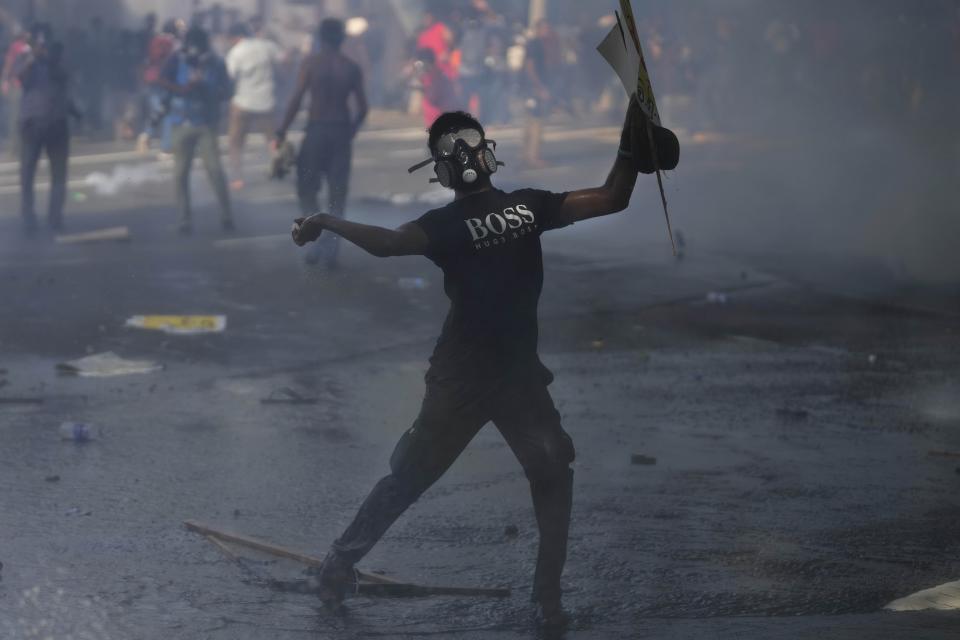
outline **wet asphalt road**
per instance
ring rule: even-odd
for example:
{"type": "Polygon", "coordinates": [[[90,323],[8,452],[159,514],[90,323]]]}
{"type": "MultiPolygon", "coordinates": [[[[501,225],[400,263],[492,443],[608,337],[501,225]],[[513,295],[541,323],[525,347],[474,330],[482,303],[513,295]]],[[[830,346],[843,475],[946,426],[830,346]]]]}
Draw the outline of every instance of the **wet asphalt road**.
{"type": "MultiPolygon", "coordinates": [[[[177,238],[162,182],[112,200],[91,196],[69,222],[77,230],[127,223],[134,237],[128,244],[67,246],[19,241],[13,217],[0,217],[0,369],[0,396],[41,396],[40,406],[0,405],[0,562],[0,637],[246,639],[403,637],[534,638],[527,599],[537,539],[525,479],[495,430],[484,430],[447,475],[402,518],[362,566],[421,583],[512,587],[510,599],[353,597],[343,617],[323,614],[311,596],[270,590],[264,579],[295,579],[300,567],[251,554],[242,568],[181,523],[191,518],[321,555],[386,466],[393,444],[417,413],[425,364],[446,309],[436,269],[416,257],[381,261],[347,249],[343,270],[332,275],[306,269],[285,235],[293,208],[282,186],[256,184],[238,202],[239,233],[224,239],[216,230],[214,212],[201,203],[195,237],[177,238]],[[162,372],[98,380],[57,375],[54,365],[66,359],[107,350],[164,364],[162,372]],[[219,313],[229,318],[222,335],[178,337],[123,327],[126,317],[147,313],[219,313]],[[105,432],[85,446],[57,440],[56,428],[64,419],[92,422],[105,432]],[[259,400],[285,387],[320,400],[313,406],[264,405],[259,400]],[[425,277],[426,290],[403,290],[398,277],[425,277]]],[[[682,263],[667,256],[657,210],[640,212],[636,199],[628,214],[558,232],[546,240],[547,270],[542,312],[542,357],[555,373],[554,397],[577,448],[574,516],[565,586],[574,621],[567,638],[954,638],[960,626],[956,613],[891,614],[880,611],[889,600],[960,577],[960,459],[931,456],[930,451],[960,451],[960,338],[956,316],[884,306],[804,285],[753,260],[693,250],[682,263]],[[710,291],[728,293],[724,305],[706,302],[710,291]],[[656,458],[654,465],[631,464],[633,453],[656,458]]],[[[365,221],[394,225],[419,215],[422,206],[389,207],[358,196],[350,214],[365,221]]],[[[572,177],[561,172],[539,178],[563,184],[572,177]]],[[[359,170],[372,182],[384,166],[359,170]]]]}

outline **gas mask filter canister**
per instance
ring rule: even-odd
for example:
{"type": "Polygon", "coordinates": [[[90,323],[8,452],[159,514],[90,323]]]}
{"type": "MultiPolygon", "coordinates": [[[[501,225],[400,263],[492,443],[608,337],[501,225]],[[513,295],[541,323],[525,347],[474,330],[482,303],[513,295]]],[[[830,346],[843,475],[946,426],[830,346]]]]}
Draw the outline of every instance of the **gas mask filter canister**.
{"type": "Polygon", "coordinates": [[[447,188],[454,188],[475,183],[481,174],[488,175],[493,174],[502,163],[498,162],[492,150],[486,146],[488,142],[496,146],[495,141],[485,139],[483,135],[478,129],[469,127],[443,134],[435,143],[434,157],[415,165],[408,170],[411,173],[434,161],[436,178],[431,180],[447,188]]]}

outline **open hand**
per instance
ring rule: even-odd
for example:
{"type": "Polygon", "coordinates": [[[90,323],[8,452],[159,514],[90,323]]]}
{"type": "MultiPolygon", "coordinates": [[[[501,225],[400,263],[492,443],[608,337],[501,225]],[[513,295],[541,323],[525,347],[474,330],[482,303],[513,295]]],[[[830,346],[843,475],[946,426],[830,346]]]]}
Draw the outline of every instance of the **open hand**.
{"type": "Polygon", "coordinates": [[[303,246],[307,243],[317,240],[320,236],[323,230],[321,223],[322,214],[317,214],[306,218],[302,217],[295,220],[291,230],[292,238],[294,242],[297,246],[303,246]]]}

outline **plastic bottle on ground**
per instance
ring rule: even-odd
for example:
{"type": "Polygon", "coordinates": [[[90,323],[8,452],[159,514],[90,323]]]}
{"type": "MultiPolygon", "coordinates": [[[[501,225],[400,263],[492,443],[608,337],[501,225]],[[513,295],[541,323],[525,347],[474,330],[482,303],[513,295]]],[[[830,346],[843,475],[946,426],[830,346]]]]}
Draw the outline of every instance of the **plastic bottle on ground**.
{"type": "Polygon", "coordinates": [[[62,440],[68,440],[76,442],[86,442],[97,439],[100,435],[98,430],[94,427],[88,424],[76,422],[63,422],[59,428],[59,433],[62,440]]]}

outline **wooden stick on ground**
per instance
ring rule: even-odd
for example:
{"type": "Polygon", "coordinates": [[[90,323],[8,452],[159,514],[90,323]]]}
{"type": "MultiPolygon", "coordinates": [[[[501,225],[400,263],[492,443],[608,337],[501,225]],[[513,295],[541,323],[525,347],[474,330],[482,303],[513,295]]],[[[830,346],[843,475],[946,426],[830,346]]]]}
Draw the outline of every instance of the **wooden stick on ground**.
{"type": "Polygon", "coordinates": [[[215,536],[207,534],[203,536],[220,549],[221,552],[231,560],[238,562],[241,560],[239,556],[232,551],[226,543],[215,536]]]}
{"type": "MultiPolygon", "coordinates": [[[[190,530],[209,537],[213,537],[242,546],[260,551],[275,556],[290,559],[312,567],[320,567],[323,559],[269,543],[265,542],[243,535],[215,529],[192,520],[184,521],[185,526],[190,530]]],[[[399,584],[399,582],[383,576],[357,571],[359,578],[370,582],[382,584],[399,584]]]]}
{"type": "MultiPolygon", "coordinates": [[[[433,595],[454,595],[477,596],[508,597],[512,591],[505,588],[483,588],[430,586],[405,583],[367,572],[357,571],[358,580],[362,580],[358,586],[358,592],[370,595],[418,596],[433,595]]],[[[203,535],[216,544],[225,554],[234,559],[239,559],[223,542],[229,542],[279,557],[290,559],[309,566],[318,567],[322,565],[322,559],[270,543],[258,540],[244,535],[218,530],[192,520],[188,520],[184,522],[187,529],[203,535]]]]}
{"type": "Polygon", "coordinates": [[[429,586],[403,583],[389,584],[379,584],[359,583],[358,592],[365,595],[377,596],[414,597],[436,595],[483,596],[494,597],[509,597],[512,591],[507,588],[486,588],[429,586]]]}

